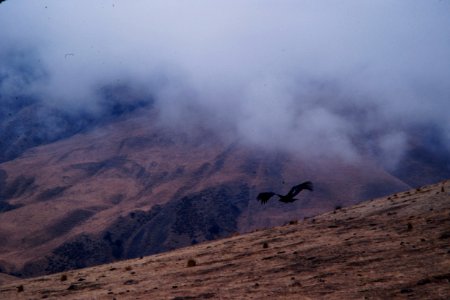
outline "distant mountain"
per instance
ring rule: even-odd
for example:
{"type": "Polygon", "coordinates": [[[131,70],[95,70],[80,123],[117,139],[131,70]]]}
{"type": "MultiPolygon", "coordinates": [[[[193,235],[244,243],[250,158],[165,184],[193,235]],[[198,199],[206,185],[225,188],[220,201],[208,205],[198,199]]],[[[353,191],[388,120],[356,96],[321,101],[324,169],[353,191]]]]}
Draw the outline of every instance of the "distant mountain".
{"type": "Polygon", "coordinates": [[[73,109],[73,111],[56,107],[51,107],[43,103],[41,99],[27,95],[18,94],[11,96],[0,94],[0,163],[17,158],[30,148],[50,143],[73,136],[78,133],[88,132],[94,128],[113,122],[130,114],[139,109],[152,106],[154,100],[148,96],[143,96],[125,86],[107,86],[100,89],[101,99],[98,110],[89,110],[73,109]]]}
{"type": "Polygon", "coordinates": [[[158,121],[158,111],[152,107],[152,100],[130,92],[126,87],[103,90],[108,100],[100,113],[69,114],[56,110],[51,113],[52,119],[41,119],[39,102],[26,98],[3,106],[1,123],[0,208],[0,271],[20,276],[31,276],[56,272],[166,251],[242,232],[279,225],[291,220],[315,215],[339,206],[347,206],[365,200],[390,194],[437,179],[450,177],[449,158],[447,154],[434,151],[419,136],[397,170],[386,170],[370,157],[356,165],[340,161],[308,161],[284,152],[271,152],[246,146],[238,140],[225,140],[216,136],[213,130],[202,128],[189,132],[163,126],[158,121]],[[313,181],[316,189],[312,193],[305,191],[300,194],[300,200],[288,206],[273,200],[263,207],[255,200],[257,193],[269,190],[288,191],[291,186],[305,180],[313,181]],[[132,95],[125,104],[119,100],[123,94],[132,95]]]}

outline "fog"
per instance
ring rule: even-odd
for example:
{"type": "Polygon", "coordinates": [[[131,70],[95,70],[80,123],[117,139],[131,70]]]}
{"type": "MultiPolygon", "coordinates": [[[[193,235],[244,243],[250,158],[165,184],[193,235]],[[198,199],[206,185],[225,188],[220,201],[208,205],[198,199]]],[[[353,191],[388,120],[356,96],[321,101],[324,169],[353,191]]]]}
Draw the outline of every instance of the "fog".
{"type": "Polygon", "coordinates": [[[417,128],[433,128],[449,150],[450,135],[450,1],[366,1],[358,0],[336,1],[102,1],[35,1],[9,0],[0,5],[0,101],[19,94],[33,95],[48,106],[75,112],[81,110],[97,112],[102,110],[100,88],[106,85],[125,84],[152,97],[159,112],[161,124],[184,130],[200,126],[210,128],[225,138],[236,139],[251,146],[300,154],[305,157],[331,157],[354,162],[369,154],[389,168],[396,165],[417,128]]]}

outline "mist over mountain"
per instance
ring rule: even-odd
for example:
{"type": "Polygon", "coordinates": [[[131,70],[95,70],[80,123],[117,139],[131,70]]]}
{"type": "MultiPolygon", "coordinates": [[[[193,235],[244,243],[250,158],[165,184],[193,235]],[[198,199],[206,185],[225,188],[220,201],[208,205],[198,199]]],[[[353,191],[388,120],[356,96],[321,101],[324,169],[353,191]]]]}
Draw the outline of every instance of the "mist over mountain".
{"type": "Polygon", "coordinates": [[[266,228],[335,208],[450,178],[450,32],[449,3],[445,1],[348,1],[344,3],[308,1],[131,1],[63,2],[14,0],[0,4],[0,175],[0,241],[0,271],[21,276],[43,274],[160,252],[259,228],[266,228]],[[254,199],[258,193],[271,190],[285,192],[292,186],[306,180],[313,181],[316,189],[288,207],[274,200],[263,207],[254,199]]]}
{"type": "MultiPolygon", "coordinates": [[[[5,2],[0,8],[1,39],[0,52],[0,94],[2,122],[9,113],[16,114],[15,106],[32,101],[39,103],[38,134],[41,140],[53,140],[52,135],[61,136],[58,114],[82,124],[91,125],[86,119],[103,118],[118,101],[131,101],[125,96],[111,104],[101,91],[107,86],[125,86],[143,99],[154,101],[161,123],[183,130],[194,130],[199,127],[211,128],[225,138],[237,139],[249,145],[271,150],[283,150],[306,158],[335,159],[356,162],[366,155],[375,156],[386,168],[394,168],[418,132],[432,128],[443,152],[449,151],[450,123],[448,119],[450,88],[450,30],[448,14],[449,4],[444,1],[401,1],[396,3],[357,1],[317,3],[309,1],[287,1],[282,3],[251,1],[243,3],[236,1],[213,3],[198,1],[191,3],[158,1],[129,3],[121,1],[62,3],[55,1],[28,2],[19,0],[5,2]]],[[[76,132],[86,125],[76,125],[70,132],[76,132]]]]}

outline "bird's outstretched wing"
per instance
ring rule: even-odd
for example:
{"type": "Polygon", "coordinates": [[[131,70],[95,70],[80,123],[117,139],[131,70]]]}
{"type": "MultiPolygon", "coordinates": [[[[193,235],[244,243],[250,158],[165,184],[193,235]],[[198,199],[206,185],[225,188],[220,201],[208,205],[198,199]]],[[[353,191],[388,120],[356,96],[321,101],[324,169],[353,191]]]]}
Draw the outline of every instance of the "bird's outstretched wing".
{"type": "Polygon", "coordinates": [[[312,182],[308,181],[304,182],[291,188],[291,189],[287,195],[285,196],[291,198],[295,197],[298,193],[304,189],[306,189],[312,191],[313,191],[313,186],[312,182]]]}
{"type": "Polygon", "coordinates": [[[265,192],[258,194],[257,199],[258,200],[263,204],[267,203],[271,197],[275,195],[275,193],[271,192],[265,192]]]}

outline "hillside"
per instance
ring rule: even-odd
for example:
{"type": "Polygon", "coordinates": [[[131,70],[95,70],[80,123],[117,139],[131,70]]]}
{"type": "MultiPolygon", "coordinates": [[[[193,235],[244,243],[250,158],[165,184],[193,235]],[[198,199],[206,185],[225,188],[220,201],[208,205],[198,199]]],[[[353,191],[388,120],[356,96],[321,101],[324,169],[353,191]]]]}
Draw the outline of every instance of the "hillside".
{"type": "Polygon", "coordinates": [[[280,225],[291,219],[314,215],[332,209],[337,205],[346,206],[368,199],[407,189],[409,185],[388,172],[371,159],[355,163],[336,160],[307,160],[287,154],[246,147],[236,140],[226,141],[206,129],[188,134],[177,128],[162,127],[156,120],[157,112],[151,110],[119,118],[92,129],[52,143],[31,148],[15,159],[0,164],[0,241],[0,272],[23,277],[41,275],[157,253],[227,236],[236,232],[244,232],[280,225]],[[291,186],[305,180],[312,180],[315,185],[314,193],[302,192],[299,200],[287,208],[275,200],[262,207],[255,199],[259,192],[269,190],[287,192],[291,186]]]}
{"type": "Polygon", "coordinates": [[[0,273],[0,284],[3,284],[11,282],[19,279],[19,278],[6,274],[0,273]]]}
{"type": "Polygon", "coordinates": [[[115,297],[122,299],[305,299],[375,299],[401,298],[416,299],[447,299],[450,295],[450,182],[447,181],[343,208],[301,221],[293,221],[287,225],[231,237],[184,248],[175,251],[84,269],[7,283],[0,287],[0,299],[54,298],[77,299],[84,298],[111,299],[115,297]],[[190,259],[195,260],[195,266],[187,266],[190,259]]]}

